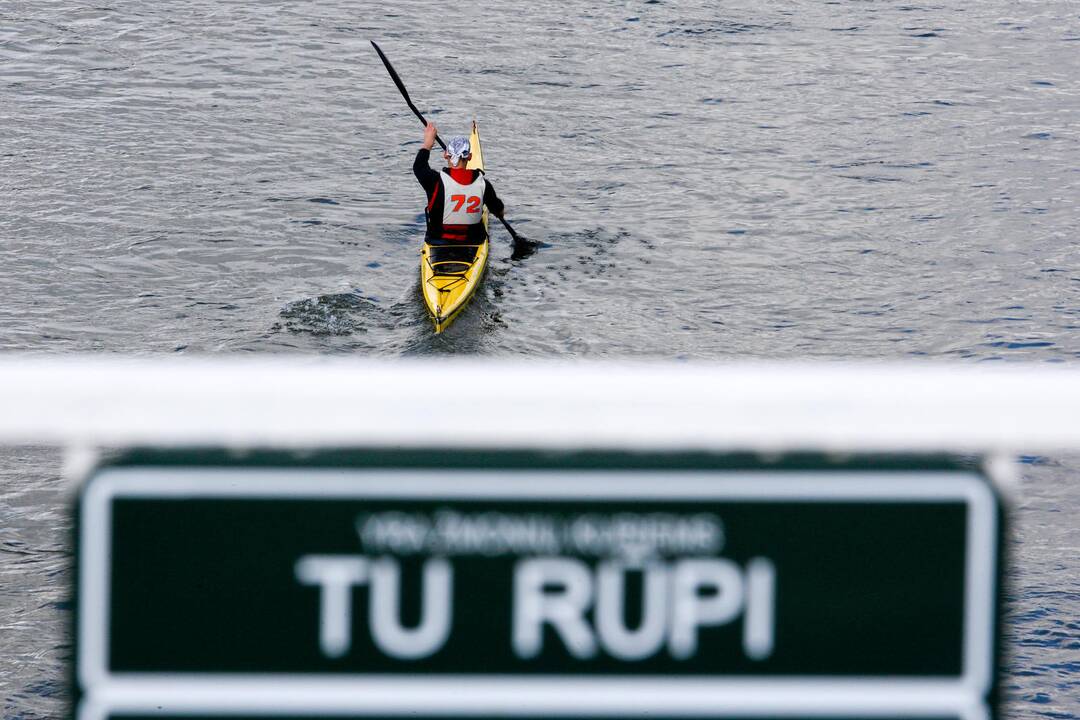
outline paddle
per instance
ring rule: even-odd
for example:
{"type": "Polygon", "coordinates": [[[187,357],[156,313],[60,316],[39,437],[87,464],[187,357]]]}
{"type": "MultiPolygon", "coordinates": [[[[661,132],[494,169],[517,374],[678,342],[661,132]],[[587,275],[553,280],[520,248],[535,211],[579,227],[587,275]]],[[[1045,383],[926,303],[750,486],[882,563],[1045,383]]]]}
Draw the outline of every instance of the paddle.
{"type": "MultiPolygon", "coordinates": [[[[370,41],[382,61],[393,81],[409,107],[426,128],[428,122],[411,100],[410,96],[403,82],[382,50],[374,41],[370,41]]],[[[439,136],[436,135],[436,140],[444,151],[448,148],[439,136]]]]}
{"type": "MultiPolygon", "coordinates": [[[[374,41],[370,41],[407,104],[414,114],[418,117],[426,128],[428,121],[413,103],[403,82],[385,54],[374,41]]],[[[512,257],[516,259],[522,258],[532,253],[538,247],[539,243],[527,240],[518,235],[510,225],[503,217],[498,217],[501,222],[513,239],[514,245],[512,257]]],[[[436,140],[445,152],[446,145],[437,134],[436,140]]]]}

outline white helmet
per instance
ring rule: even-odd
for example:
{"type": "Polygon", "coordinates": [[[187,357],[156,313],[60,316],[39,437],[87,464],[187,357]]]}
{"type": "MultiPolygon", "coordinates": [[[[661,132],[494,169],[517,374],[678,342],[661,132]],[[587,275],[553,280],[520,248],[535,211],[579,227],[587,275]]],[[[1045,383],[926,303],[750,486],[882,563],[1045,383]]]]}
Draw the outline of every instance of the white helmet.
{"type": "Polygon", "coordinates": [[[471,145],[468,137],[458,136],[451,139],[447,146],[447,153],[452,164],[456,164],[464,158],[469,158],[471,155],[471,145]]]}

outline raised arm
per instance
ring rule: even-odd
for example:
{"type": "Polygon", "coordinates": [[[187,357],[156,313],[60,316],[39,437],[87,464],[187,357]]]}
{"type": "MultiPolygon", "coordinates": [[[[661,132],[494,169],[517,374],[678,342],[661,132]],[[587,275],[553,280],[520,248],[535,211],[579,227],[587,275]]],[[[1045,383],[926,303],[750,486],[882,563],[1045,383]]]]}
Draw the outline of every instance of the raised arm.
{"type": "Polygon", "coordinates": [[[437,134],[437,129],[434,123],[429,122],[425,128],[422,148],[418,151],[414,161],[413,170],[415,176],[427,193],[429,197],[438,184],[439,175],[437,171],[431,169],[429,165],[429,155],[437,134]]]}

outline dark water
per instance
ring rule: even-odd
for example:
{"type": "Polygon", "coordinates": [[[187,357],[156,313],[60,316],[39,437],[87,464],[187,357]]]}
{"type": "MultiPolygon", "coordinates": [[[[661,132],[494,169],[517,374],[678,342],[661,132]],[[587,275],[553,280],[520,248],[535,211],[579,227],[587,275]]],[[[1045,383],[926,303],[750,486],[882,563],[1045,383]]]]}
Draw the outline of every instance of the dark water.
{"type": "MultiPolygon", "coordinates": [[[[791,1],[774,3],[641,1],[444,4],[168,2],[108,5],[6,1],[0,13],[0,351],[145,353],[292,352],[395,356],[443,353],[543,357],[770,358],[949,358],[967,361],[1072,361],[1080,352],[1080,7],[1074,2],[791,1]],[[479,118],[490,175],[519,231],[548,245],[528,260],[512,261],[506,233],[496,229],[489,278],[473,305],[444,336],[433,336],[418,299],[417,272],[423,194],[408,170],[421,133],[366,42],[380,40],[421,106],[450,136],[479,118]]],[[[66,655],[68,560],[55,450],[6,450],[0,468],[0,689],[5,718],[56,717],[66,655]]],[[[1080,717],[1080,504],[1076,459],[1039,458],[1022,466],[1028,488],[1016,521],[1008,714],[1015,718],[1080,717]]]]}

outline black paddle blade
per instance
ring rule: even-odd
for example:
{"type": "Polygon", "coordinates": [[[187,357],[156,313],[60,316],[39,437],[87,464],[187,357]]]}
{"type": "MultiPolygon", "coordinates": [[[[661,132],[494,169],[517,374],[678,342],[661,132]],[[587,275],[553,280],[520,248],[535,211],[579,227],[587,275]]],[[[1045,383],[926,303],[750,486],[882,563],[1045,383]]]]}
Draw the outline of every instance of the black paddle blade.
{"type": "Polygon", "coordinates": [[[511,260],[521,260],[531,256],[535,253],[542,243],[519,237],[514,240],[511,260]]]}
{"type": "Polygon", "coordinates": [[[513,249],[511,259],[516,260],[523,259],[533,254],[539,248],[542,243],[529,240],[519,235],[504,218],[500,217],[500,220],[512,238],[513,242],[513,249]]]}
{"type": "MultiPolygon", "coordinates": [[[[382,50],[374,41],[370,42],[378,54],[389,74],[405,100],[411,111],[418,117],[425,127],[428,125],[428,121],[412,102],[408,92],[403,82],[382,50]]],[[[443,149],[446,150],[446,145],[441,138],[436,135],[436,140],[443,149]]]]}
{"type": "Polygon", "coordinates": [[[385,54],[378,45],[374,41],[370,41],[395,84],[406,101],[411,107],[412,103],[406,87],[400,77],[395,70],[385,54]]]}

